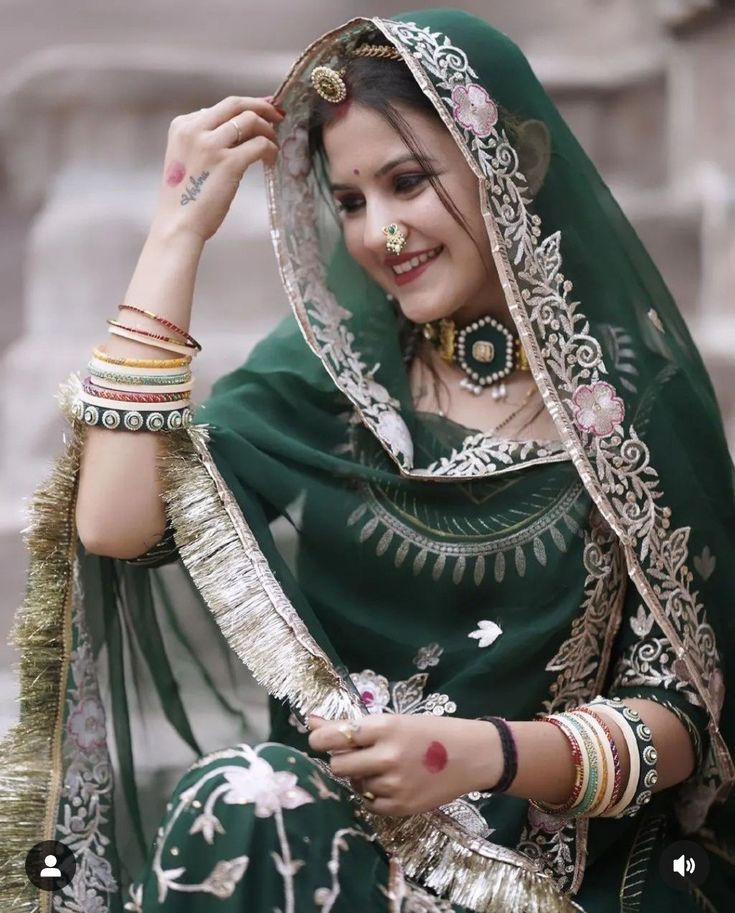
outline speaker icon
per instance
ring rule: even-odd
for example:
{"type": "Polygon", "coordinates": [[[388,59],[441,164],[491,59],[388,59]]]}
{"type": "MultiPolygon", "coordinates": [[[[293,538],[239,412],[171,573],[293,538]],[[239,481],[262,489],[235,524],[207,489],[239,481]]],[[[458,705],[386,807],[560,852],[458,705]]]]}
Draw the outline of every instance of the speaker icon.
{"type": "Polygon", "coordinates": [[[659,858],[659,873],[664,882],[677,891],[683,891],[688,890],[688,885],[694,884],[700,886],[706,881],[710,870],[710,861],[707,853],[702,846],[693,841],[685,840],[678,840],[662,848],[659,858]]]}
{"type": "Polygon", "coordinates": [[[672,870],[683,878],[695,872],[696,864],[694,859],[683,854],[672,861],[672,870]]]}

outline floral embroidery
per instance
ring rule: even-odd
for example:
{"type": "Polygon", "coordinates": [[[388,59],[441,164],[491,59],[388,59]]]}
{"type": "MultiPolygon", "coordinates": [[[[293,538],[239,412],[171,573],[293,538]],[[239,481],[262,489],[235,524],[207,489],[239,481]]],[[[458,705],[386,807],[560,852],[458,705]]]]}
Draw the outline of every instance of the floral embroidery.
{"type": "Polygon", "coordinates": [[[222,792],[222,801],[228,804],[254,804],[256,817],[271,817],[278,808],[292,809],[314,800],[308,792],[297,786],[298,779],[296,775],[287,771],[274,771],[271,765],[263,759],[255,757],[251,759],[249,768],[234,767],[223,774],[229,788],[222,792]]]}
{"type": "Polygon", "coordinates": [[[281,143],[281,154],[284,159],[289,174],[296,179],[304,177],[309,173],[311,166],[308,150],[308,135],[306,129],[302,127],[296,127],[281,143]]]}
{"type": "Polygon", "coordinates": [[[622,421],[625,411],[622,399],[616,395],[615,389],[607,382],[599,381],[592,385],[581,385],[576,388],[572,397],[575,407],[575,420],[580,429],[600,437],[609,437],[617,425],[622,421]]]}
{"type": "Polygon", "coordinates": [[[421,670],[438,665],[441,656],[443,652],[443,648],[438,643],[433,643],[420,648],[416,656],[413,660],[414,665],[421,670]]]}
{"type": "Polygon", "coordinates": [[[351,678],[360,693],[361,697],[369,712],[378,714],[383,712],[390,702],[390,695],[388,681],[385,677],[367,669],[360,673],[352,673],[351,678]]]}
{"type": "MultiPolygon", "coordinates": [[[[314,796],[298,785],[298,776],[294,772],[276,770],[258,753],[270,743],[263,743],[256,748],[243,744],[211,754],[197,760],[188,770],[194,770],[214,764],[198,778],[193,785],[180,792],[163,828],[159,829],[152,864],[158,887],[158,901],[163,904],[169,891],[192,893],[208,893],[222,900],[231,897],[248,867],[249,857],[245,855],[217,861],[208,876],[200,883],[187,883],[180,880],[187,870],[185,866],[165,869],[162,860],[174,827],[184,813],[198,812],[188,831],[189,835],[201,834],[206,843],[213,844],[216,834],[224,834],[225,830],[215,811],[216,802],[221,801],[226,805],[254,805],[254,815],[261,818],[273,818],[280,843],[280,853],[272,853],[276,870],[283,876],[287,911],[294,911],[294,877],[305,862],[293,858],[283,823],[283,812],[314,802],[314,796]],[[213,780],[219,780],[202,804],[197,797],[204,786],[213,780]],[[228,759],[245,760],[249,765],[218,763],[228,759]]],[[[131,909],[137,913],[135,904],[140,899],[139,888],[133,885],[131,909]]]]}
{"type": "Polygon", "coordinates": [[[70,737],[80,751],[86,751],[92,748],[105,747],[106,740],[104,710],[96,696],[88,696],[79,704],[75,708],[68,718],[67,729],[70,737]]]}
{"type": "Polygon", "coordinates": [[[479,648],[483,648],[489,646],[502,634],[502,630],[499,625],[491,621],[483,620],[478,622],[478,629],[469,634],[468,637],[477,639],[479,648]]]}
{"type": "Polygon", "coordinates": [[[94,659],[86,630],[79,579],[75,578],[75,596],[72,624],[76,645],[70,655],[70,685],[67,691],[67,720],[63,743],[63,765],[64,777],[55,838],[65,843],[75,855],[78,875],[54,897],[54,913],[102,913],[117,902],[115,896],[120,890],[111,865],[111,819],[112,770],[106,740],[105,712],[99,696],[94,659]]]}
{"type": "Polygon", "coordinates": [[[370,713],[393,713],[397,714],[420,713],[432,713],[437,716],[456,712],[457,707],[455,702],[449,700],[448,695],[435,692],[424,697],[423,693],[429,674],[424,672],[415,674],[406,680],[398,681],[390,685],[386,677],[376,674],[373,670],[367,669],[359,673],[351,673],[351,678],[362,695],[370,713]]]}
{"type": "Polygon", "coordinates": [[[456,120],[464,127],[470,130],[478,137],[487,137],[491,132],[498,119],[498,108],[483,86],[473,83],[469,83],[464,86],[457,86],[452,90],[451,97],[454,107],[453,113],[456,120]]]}

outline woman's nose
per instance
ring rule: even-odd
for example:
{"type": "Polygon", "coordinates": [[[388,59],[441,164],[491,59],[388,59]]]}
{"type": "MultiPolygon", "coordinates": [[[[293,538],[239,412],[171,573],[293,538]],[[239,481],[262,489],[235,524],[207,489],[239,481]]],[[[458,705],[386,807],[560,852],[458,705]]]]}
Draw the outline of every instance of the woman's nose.
{"type": "Polygon", "coordinates": [[[386,245],[388,226],[395,225],[405,238],[409,235],[406,225],[399,219],[394,218],[391,214],[384,209],[379,209],[368,215],[365,221],[363,242],[365,247],[381,260],[390,253],[386,245]]]}

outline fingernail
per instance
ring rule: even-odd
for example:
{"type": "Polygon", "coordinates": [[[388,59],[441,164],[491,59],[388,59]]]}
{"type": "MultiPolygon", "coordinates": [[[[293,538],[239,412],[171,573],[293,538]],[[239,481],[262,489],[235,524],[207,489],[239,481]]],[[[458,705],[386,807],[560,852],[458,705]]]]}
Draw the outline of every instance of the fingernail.
{"type": "Polygon", "coordinates": [[[279,105],[274,105],[275,109],[283,116],[286,116],[287,112],[286,110],[279,105]]]}
{"type": "Polygon", "coordinates": [[[273,97],[275,96],[271,95],[266,95],[268,96],[264,96],[264,100],[269,101],[267,102],[272,103],[273,97]]]}

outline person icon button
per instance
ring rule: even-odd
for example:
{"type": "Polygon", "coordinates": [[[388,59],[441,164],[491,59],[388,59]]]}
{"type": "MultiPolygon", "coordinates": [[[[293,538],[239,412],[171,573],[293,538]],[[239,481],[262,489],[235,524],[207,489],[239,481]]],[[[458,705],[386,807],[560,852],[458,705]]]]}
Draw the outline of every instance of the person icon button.
{"type": "Polygon", "coordinates": [[[56,866],[57,859],[55,855],[49,854],[45,859],[46,868],[42,869],[40,875],[41,878],[61,878],[61,871],[56,866]]]}
{"type": "Polygon", "coordinates": [[[60,890],[70,883],[76,872],[76,860],[73,853],[66,844],[56,841],[42,841],[33,846],[26,855],[25,866],[26,874],[29,880],[33,885],[41,890],[52,892],[60,890]]]}

